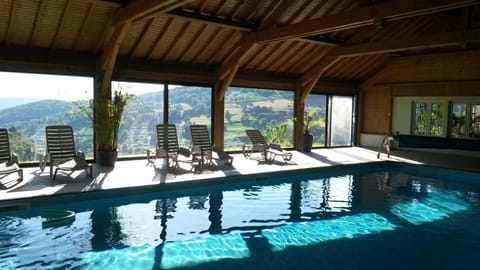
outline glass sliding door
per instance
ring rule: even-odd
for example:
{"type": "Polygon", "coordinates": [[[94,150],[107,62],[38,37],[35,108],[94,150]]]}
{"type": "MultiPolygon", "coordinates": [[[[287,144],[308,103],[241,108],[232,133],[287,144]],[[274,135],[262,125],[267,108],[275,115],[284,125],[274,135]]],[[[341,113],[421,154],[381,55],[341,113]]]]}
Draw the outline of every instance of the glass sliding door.
{"type": "Polygon", "coordinates": [[[329,121],[330,127],[330,134],[328,142],[328,146],[334,147],[339,146],[351,146],[353,139],[353,130],[354,108],[354,98],[350,96],[331,96],[329,108],[330,108],[330,117],[329,121]]]}
{"type": "Polygon", "coordinates": [[[212,91],[211,87],[190,86],[174,85],[168,85],[168,122],[176,125],[178,138],[180,146],[189,147],[191,139],[189,128],[191,124],[202,124],[207,125],[210,129],[210,136],[212,140],[211,126],[212,104],[212,91]]]}

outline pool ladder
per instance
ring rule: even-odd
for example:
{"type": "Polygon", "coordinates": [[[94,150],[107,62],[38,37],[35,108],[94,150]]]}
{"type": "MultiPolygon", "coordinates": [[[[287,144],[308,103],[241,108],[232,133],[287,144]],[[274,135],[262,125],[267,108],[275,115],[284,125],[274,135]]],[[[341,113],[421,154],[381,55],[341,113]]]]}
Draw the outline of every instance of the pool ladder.
{"type": "Polygon", "coordinates": [[[394,139],[392,136],[386,135],[382,138],[382,140],[379,146],[377,156],[377,158],[378,160],[383,149],[386,153],[388,158],[390,158],[390,151],[392,142],[394,139]]]}

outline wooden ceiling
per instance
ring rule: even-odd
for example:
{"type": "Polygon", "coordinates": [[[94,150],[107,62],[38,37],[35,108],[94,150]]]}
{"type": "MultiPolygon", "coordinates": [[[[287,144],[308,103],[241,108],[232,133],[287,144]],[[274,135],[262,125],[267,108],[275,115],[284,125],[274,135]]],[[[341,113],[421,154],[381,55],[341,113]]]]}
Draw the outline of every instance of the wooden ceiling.
{"type": "Polygon", "coordinates": [[[15,66],[26,68],[33,62],[42,63],[53,61],[61,62],[70,66],[100,64],[108,81],[120,63],[150,63],[158,68],[179,67],[191,67],[183,69],[187,79],[192,66],[212,71],[213,83],[224,91],[240,73],[257,74],[266,74],[280,78],[292,78],[306,96],[318,82],[336,82],[359,83],[363,82],[384,67],[392,57],[445,51],[472,50],[480,48],[480,1],[440,0],[421,1],[405,0],[297,0],[111,0],[0,0],[0,69],[15,70],[15,66]]]}

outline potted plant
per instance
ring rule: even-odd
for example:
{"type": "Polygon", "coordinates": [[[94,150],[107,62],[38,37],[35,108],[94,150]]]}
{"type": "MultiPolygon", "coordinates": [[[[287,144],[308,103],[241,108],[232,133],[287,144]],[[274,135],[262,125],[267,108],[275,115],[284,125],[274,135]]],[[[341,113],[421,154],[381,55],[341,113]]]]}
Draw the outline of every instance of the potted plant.
{"type": "Polygon", "coordinates": [[[314,135],[310,134],[309,129],[312,122],[314,111],[306,112],[305,110],[304,117],[304,126],[303,145],[303,151],[306,152],[311,152],[313,141],[313,136],[314,135]]]}
{"type": "Polygon", "coordinates": [[[316,120],[314,120],[314,118],[319,109],[317,106],[316,108],[314,108],[309,111],[305,111],[304,114],[304,125],[303,146],[303,151],[306,152],[311,152],[312,147],[313,143],[313,135],[311,134],[309,129],[314,126],[321,126],[322,119],[316,120]]]}
{"type": "Polygon", "coordinates": [[[96,156],[96,160],[100,165],[113,166],[116,161],[118,154],[117,150],[118,148],[119,128],[122,123],[123,112],[128,103],[134,96],[127,93],[122,92],[122,88],[118,86],[117,90],[114,90],[111,98],[103,96],[101,96],[95,100],[95,107],[96,111],[95,120],[95,134],[96,156]]]}

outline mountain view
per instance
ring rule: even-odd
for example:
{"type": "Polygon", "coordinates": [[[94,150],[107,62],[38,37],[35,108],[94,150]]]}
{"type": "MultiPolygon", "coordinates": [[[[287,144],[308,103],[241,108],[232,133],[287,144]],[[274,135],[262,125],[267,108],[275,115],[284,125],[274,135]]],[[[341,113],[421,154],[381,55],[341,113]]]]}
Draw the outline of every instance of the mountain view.
{"type": "MultiPolygon", "coordinates": [[[[74,102],[58,100],[4,99],[0,111],[0,127],[9,129],[12,150],[18,154],[21,162],[38,161],[44,152],[45,144],[45,125],[71,125],[75,133],[76,148],[86,153],[88,157],[93,157],[93,131],[90,116],[80,112],[80,107],[88,106],[88,101],[74,102]]],[[[269,90],[262,90],[247,88],[230,88],[225,97],[225,150],[240,150],[242,145],[246,142],[245,129],[252,128],[259,129],[264,133],[268,127],[283,124],[288,126],[282,146],[293,146],[293,92],[289,91],[269,90]]],[[[120,129],[119,144],[119,154],[125,156],[130,155],[145,155],[147,148],[154,147],[156,141],[155,126],[159,123],[163,123],[164,115],[164,94],[163,90],[139,95],[128,105],[124,114],[124,122],[120,129]]],[[[210,125],[212,100],[210,88],[200,87],[184,87],[172,88],[169,92],[169,122],[176,124],[180,144],[188,146],[190,138],[189,129],[190,124],[206,124],[210,125]]],[[[316,114],[321,118],[325,110],[320,110],[316,114]]],[[[324,104],[314,104],[324,109],[324,104]]]]}

